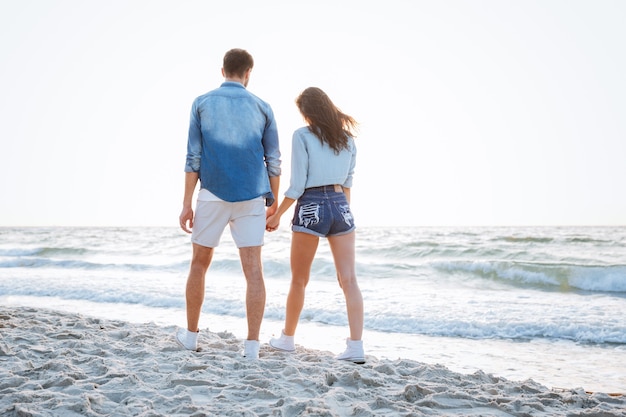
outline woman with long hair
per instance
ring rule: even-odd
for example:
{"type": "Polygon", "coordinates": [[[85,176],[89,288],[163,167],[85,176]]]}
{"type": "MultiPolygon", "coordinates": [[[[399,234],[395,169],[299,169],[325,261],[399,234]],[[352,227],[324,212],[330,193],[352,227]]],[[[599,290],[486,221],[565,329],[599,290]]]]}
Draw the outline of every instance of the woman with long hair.
{"type": "Polygon", "coordinates": [[[294,335],[304,303],[306,287],[310,277],[311,266],[315,256],[320,237],[327,237],[333,257],[339,283],[345,297],[350,334],[346,349],[337,359],[359,363],[365,362],[362,338],[363,326],[363,302],[355,271],[355,225],[350,206],[350,195],[356,158],[356,148],[354,142],[354,134],[357,124],[352,117],[341,112],[321,89],[310,86],[297,97],[296,104],[307,125],[296,130],[293,135],[290,185],[276,213],[267,219],[266,229],[273,232],[277,229],[282,215],[296,202],[292,223],[291,264],[292,279],[287,299],[285,324],[280,337],[270,339],[270,345],[278,350],[295,351],[294,335]]]}

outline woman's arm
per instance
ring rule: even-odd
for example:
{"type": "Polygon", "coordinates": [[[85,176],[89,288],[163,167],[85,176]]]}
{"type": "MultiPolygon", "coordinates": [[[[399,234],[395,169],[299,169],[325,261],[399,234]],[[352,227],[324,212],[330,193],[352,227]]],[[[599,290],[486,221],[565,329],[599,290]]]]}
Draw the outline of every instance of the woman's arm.
{"type": "Polygon", "coordinates": [[[291,207],[296,200],[288,197],[284,197],[275,214],[267,218],[266,225],[266,230],[269,232],[277,230],[280,223],[280,219],[283,214],[291,207]]]}

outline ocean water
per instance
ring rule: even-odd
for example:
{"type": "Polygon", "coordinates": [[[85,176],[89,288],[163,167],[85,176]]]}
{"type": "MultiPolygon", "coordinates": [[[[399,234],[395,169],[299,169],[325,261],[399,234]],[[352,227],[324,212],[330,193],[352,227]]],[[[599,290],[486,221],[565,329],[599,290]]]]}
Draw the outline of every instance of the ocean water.
{"type": "MultiPolygon", "coordinates": [[[[389,228],[365,227],[357,229],[357,273],[365,304],[365,353],[390,359],[405,358],[444,366],[462,373],[484,372],[516,380],[532,379],[553,388],[583,388],[594,391],[626,393],[626,227],[571,227],[389,228]]],[[[153,322],[158,325],[185,325],[184,290],[191,250],[189,236],[176,228],[6,228],[0,228],[0,306],[37,306],[132,322],[153,322]]],[[[296,339],[298,345],[339,353],[348,334],[344,300],[336,279],[332,258],[327,243],[322,239],[315,262],[296,339]]],[[[244,301],[245,282],[241,273],[237,250],[226,230],[209,271],[200,329],[230,332],[243,339],[246,333],[244,301]]],[[[267,235],[263,253],[267,300],[261,338],[263,342],[280,332],[290,277],[289,257],[290,233],[286,229],[267,235]]]]}

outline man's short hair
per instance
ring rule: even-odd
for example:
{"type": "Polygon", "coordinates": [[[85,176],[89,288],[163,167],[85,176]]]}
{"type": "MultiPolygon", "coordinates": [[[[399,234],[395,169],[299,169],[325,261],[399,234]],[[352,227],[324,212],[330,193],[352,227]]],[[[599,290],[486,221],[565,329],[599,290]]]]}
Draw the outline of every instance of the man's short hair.
{"type": "Polygon", "coordinates": [[[252,56],[245,50],[237,48],[229,50],[225,55],[223,62],[223,68],[226,76],[233,75],[243,77],[246,71],[253,68],[254,62],[252,56]]]}

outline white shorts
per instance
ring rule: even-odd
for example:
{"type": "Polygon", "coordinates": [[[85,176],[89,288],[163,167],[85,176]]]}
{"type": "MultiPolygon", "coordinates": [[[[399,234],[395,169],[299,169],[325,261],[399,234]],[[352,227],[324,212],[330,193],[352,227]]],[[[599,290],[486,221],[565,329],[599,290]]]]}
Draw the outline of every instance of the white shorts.
{"type": "Polygon", "coordinates": [[[266,222],[264,197],[260,197],[250,200],[238,202],[225,202],[203,188],[199,194],[194,217],[191,239],[193,243],[206,247],[214,248],[219,245],[220,239],[227,224],[230,225],[231,234],[235,243],[238,248],[260,246],[264,245],[264,237],[266,222]]]}

